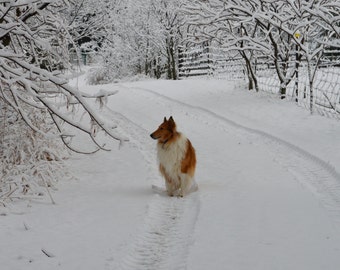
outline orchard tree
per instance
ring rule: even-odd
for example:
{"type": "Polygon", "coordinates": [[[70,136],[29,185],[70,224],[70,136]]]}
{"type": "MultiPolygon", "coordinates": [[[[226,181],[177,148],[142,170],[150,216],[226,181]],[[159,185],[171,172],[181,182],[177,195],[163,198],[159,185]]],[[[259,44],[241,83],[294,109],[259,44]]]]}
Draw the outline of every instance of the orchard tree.
{"type": "MultiPolygon", "coordinates": [[[[314,102],[315,104],[314,89],[315,79],[326,49],[329,48],[335,48],[340,51],[340,6],[339,1],[329,0],[316,0],[312,1],[304,0],[300,0],[296,1],[288,1],[288,7],[294,19],[290,25],[286,23],[281,26],[283,31],[292,36],[298,48],[302,58],[307,64],[308,86],[309,86],[310,110],[313,114],[314,102]]],[[[329,102],[330,107],[333,107],[326,93],[322,93],[329,102]]]]}
{"type": "Polygon", "coordinates": [[[190,24],[190,28],[194,35],[191,39],[195,41],[199,35],[199,40],[206,39],[219,42],[220,46],[228,50],[237,50],[244,61],[249,83],[249,90],[254,89],[259,90],[258,81],[256,73],[256,66],[260,59],[269,59],[273,64],[280,82],[280,92],[283,97],[286,92],[286,88],[292,76],[288,64],[291,60],[293,48],[291,41],[291,37],[276,26],[279,22],[273,26],[272,21],[280,21],[280,12],[284,13],[286,11],[276,2],[271,2],[263,0],[247,0],[243,1],[237,0],[222,1],[218,1],[206,2],[196,1],[194,8],[190,5],[187,9],[187,13],[191,16],[190,24]],[[277,15],[270,18],[269,13],[277,15]]]}
{"type": "Polygon", "coordinates": [[[298,75],[299,64],[303,61],[307,61],[311,112],[313,105],[313,83],[317,69],[326,47],[339,47],[339,1],[325,0],[272,1],[260,0],[218,0],[204,1],[196,0],[189,4],[185,10],[189,18],[189,40],[193,43],[204,40],[215,41],[228,50],[237,50],[244,60],[249,80],[249,89],[254,88],[258,90],[257,79],[255,70],[256,60],[261,57],[266,57],[273,63],[280,85],[279,91],[282,99],[286,96],[287,87],[293,77],[298,75]],[[290,64],[296,62],[295,66],[290,64]]]}

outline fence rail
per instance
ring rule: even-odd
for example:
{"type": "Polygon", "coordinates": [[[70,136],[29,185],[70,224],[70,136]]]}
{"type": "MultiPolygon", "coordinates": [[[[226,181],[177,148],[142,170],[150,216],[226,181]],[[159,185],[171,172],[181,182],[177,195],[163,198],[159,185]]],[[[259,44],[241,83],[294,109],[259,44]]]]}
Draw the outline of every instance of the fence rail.
{"type": "MultiPolygon", "coordinates": [[[[307,63],[300,60],[297,74],[291,71],[296,67],[296,62],[292,56],[293,61],[283,64],[288,65],[288,70],[292,75],[286,89],[286,97],[296,101],[301,106],[310,109],[311,92],[313,95],[313,110],[320,114],[340,119],[340,51],[333,50],[325,52],[322,60],[317,67],[313,66],[315,69],[315,75],[313,83],[313,92],[310,88],[307,63]]],[[[237,52],[224,51],[220,48],[208,47],[203,48],[197,48],[190,50],[186,50],[182,49],[179,58],[179,79],[201,76],[207,76],[219,79],[228,79],[233,80],[237,79],[248,80],[247,76],[246,67],[243,60],[237,52]]],[[[273,62],[266,57],[261,56],[254,59],[255,71],[259,86],[259,90],[275,94],[279,94],[280,90],[280,83],[273,62]]]]}

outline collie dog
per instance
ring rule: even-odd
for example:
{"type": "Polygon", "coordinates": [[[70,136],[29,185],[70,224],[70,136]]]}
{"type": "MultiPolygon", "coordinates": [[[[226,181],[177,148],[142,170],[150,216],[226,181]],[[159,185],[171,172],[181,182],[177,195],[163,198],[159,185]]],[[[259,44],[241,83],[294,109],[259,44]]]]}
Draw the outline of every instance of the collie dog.
{"type": "Polygon", "coordinates": [[[152,139],[158,140],[157,147],[157,153],[159,164],[159,170],[165,179],[166,190],[169,196],[184,196],[190,192],[197,190],[197,185],[194,180],[194,176],[196,164],[196,158],[195,151],[189,139],[188,139],[181,133],[176,130],[176,124],[172,116],[167,120],[165,116],[163,123],[150,135],[152,139]]]}

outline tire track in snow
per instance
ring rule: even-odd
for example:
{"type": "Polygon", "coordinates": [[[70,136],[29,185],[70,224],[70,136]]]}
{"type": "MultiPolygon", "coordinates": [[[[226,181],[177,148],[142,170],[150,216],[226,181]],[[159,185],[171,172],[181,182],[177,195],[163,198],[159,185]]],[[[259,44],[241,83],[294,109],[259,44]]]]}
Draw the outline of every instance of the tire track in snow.
{"type": "Polygon", "coordinates": [[[136,239],[129,248],[127,255],[123,260],[121,265],[121,269],[126,270],[132,269],[165,270],[175,270],[186,269],[186,264],[189,246],[192,240],[193,229],[196,221],[199,208],[198,199],[198,192],[185,198],[170,198],[165,195],[155,195],[149,204],[147,212],[144,220],[143,225],[137,233],[136,239]]]}
{"type": "MultiPolygon", "coordinates": [[[[168,197],[165,192],[155,190],[157,193],[153,196],[147,206],[147,210],[142,225],[138,229],[134,241],[129,245],[126,253],[119,265],[119,269],[126,270],[157,270],[186,269],[186,263],[195,225],[199,211],[199,195],[197,191],[184,198],[168,197]]],[[[125,116],[106,107],[104,113],[108,116],[113,116],[119,127],[123,129],[125,134],[129,134],[130,143],[140,151],[144,158],[148,167],[149,174],[148,179],[153,180],[160,178],[157,168],[156,157],[156,150],[154,141],[150,140],[148,133],[145,129],[133,122],[125,116]]]]}
{"type": "Polygon", "coordinates": [[[220,129],[225,132],[230,132],[230,127],[234,127],[242,136],[249,134],[261,137],[260,141],[270,146],[275,154],[274,160],[292,174],[294,178],[316,196],[328,212],[330,216],[340,223],[340,173],[331,165],[318,157],[299,147],[291,143],[260,130],[248,127],[240,124],[201,106],[192,105],[158,93],[149,89],[137,87],[131,87],[130,90],[134,90],[136,94],[143,95],[163,105],[171,107],[175,103],[181,111],[188,116],[205,124],[220,129]]]}

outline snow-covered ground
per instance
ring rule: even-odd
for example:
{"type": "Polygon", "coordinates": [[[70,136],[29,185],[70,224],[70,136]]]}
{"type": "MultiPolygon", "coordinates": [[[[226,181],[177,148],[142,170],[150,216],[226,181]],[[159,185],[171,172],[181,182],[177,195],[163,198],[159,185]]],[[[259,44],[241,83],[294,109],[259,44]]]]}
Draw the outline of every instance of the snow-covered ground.
{"type": "Polygon", "coordinates": [[[36,202],[20,203],[20,212],[0,217],[0,265],[3,270],[56,269],[70,270],[117,269],[186,269],[275,270],[279,269],[320,270],[337,270],[340,264],[340,176],[339,172],[340,150],[340,121],[314,115],[290,102],[282,101],[266,95],[247,92],[241,83],[220,80],[146,81],[95,86],[87,86],[83,76],[78,79],[78,86],[82,91],[119,90],[118,94],[110,98],[108,103],[101,113],[104,117],[117,123],[119,132],[131,140],[120,147],[113,141],[111,146],[112,152],[100,152],[90,156],[73,155],[68,162],[70,170],[78,179],[59,182],[58,191],[52,194],[56,204],[36,202]],[[199,191],[184,198],[169,198],[162,192],[163,182],[157,171],[155,143],[148,135],[161,123],[164,116],[174,116],[178,129],[188,136],[196,149],[198,162],[196,175],[199,191]],[[160,189],[151,189],[154,184],[160,189]]]}

